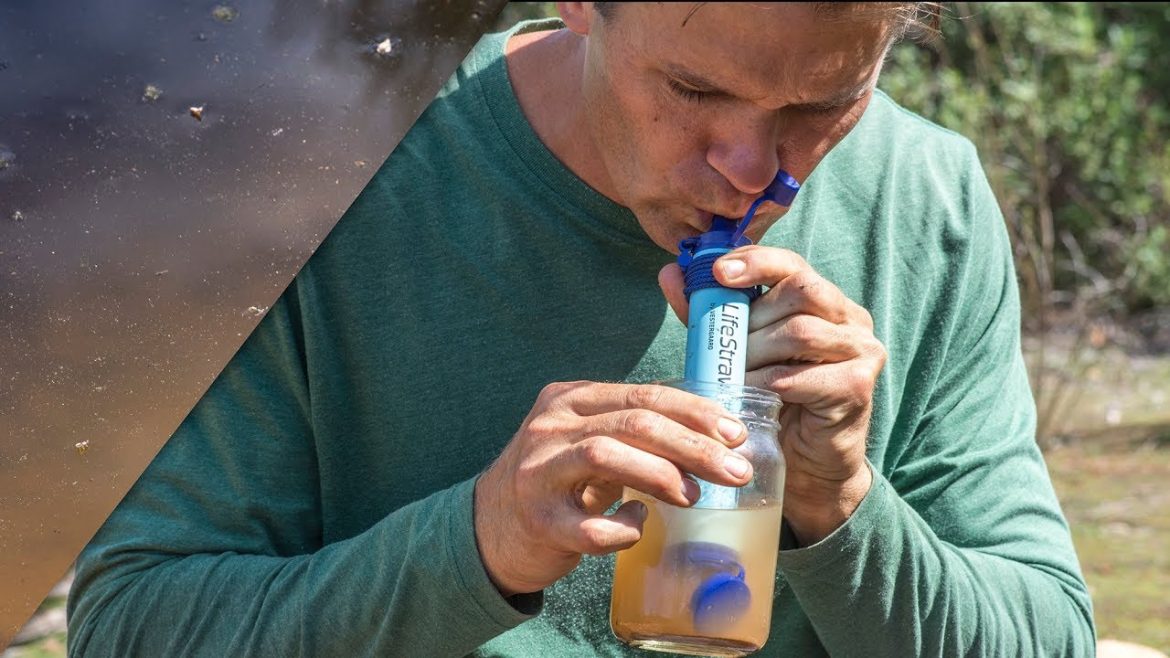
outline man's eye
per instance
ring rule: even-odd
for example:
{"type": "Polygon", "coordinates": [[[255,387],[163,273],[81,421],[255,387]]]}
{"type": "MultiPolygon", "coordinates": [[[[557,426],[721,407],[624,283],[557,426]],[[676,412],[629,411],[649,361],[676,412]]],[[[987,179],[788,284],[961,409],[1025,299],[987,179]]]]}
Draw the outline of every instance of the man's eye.
{"type": "Polygon", "coordinates": [[[699,103],[709,96],[707,93],[683,86],[674,80],[669,80],[669,88],[677,95],[687,101],[699,103]]]}

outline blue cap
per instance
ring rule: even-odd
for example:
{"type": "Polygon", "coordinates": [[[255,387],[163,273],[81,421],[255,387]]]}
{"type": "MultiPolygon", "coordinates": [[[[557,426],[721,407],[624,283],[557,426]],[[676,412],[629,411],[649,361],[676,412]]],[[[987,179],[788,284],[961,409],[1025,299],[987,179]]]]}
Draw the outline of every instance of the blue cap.
{"type": "Polygon", "coordinates": [[[750,607],[751,593],[745,581],[745,570],[736,551],[727,546],[711,542],[685,542],[668,548],[670,558],[680,568],[702,570],[705,574],[693,593],[690,601],[694,625],[697,631],[703,633],[715,633],[725,630],[737,622],[750,607]]]}
{"type": "Polygon", "coordinates": [[[725,572],[706,578],[692,595],[693,625],[698,633],[713,634],[726,630],[740,620],[750,607],[752,593],[743,579],[741,570],[739,577],[725,572]]]}

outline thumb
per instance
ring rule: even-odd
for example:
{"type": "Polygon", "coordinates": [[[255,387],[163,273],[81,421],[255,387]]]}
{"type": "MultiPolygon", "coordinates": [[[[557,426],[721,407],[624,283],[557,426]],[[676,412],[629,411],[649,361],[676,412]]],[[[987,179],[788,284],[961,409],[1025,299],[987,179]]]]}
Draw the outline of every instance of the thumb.
{"type": "Polygon", "coordinates": [[[658,281],[664,296],[681,322],[685,325],[688,321],[689,305],[684,293],[685,285],[682,270],[676,262],[672,262],[663,267],[659,272],[658,281]]]}

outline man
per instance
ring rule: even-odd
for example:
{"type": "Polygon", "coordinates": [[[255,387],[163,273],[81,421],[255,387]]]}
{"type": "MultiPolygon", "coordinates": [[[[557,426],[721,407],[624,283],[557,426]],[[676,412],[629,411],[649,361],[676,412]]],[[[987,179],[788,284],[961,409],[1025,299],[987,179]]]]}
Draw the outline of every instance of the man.
{"type": "Polygon", "coordinates": [[[682,506],[696,497],[684,472],[732,486],[752,477],[730,449],[743,440],[743,429],[709,401],[648,383],[681,374],[686,303],[673,257],[680,239],[707,229],[713,213],[739,217],[782,167],[805,184],[788,214],[773,206],[751,224],[756,245],[722,258],[716,274],[726,285],[770,287],[752,306],[748,383],[776,391],[786,400],[781,441],[789,464],[769,655],[1085,655],[1094,651],[1091,607],[1067,530],[1032,437],[1034,410],[1019,352],[1017,292],[1003,222],[970,143],[899,108],[875,89],[884,54],[903,29],[903,16],[888,6],[561,3],[562,24],[534,23],[482,40],[84,552],[71,605],[73,655],[627,655],[607,629],[612,553],[638,541],[645,509],[633,502],[605,515],[627,485],[682,506]]]}

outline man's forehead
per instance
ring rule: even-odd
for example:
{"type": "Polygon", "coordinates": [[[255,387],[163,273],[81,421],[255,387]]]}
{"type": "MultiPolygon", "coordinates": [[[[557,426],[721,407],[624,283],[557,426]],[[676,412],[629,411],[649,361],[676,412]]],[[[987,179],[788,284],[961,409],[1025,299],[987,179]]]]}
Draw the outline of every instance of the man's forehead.
{"type": "Polygon", "coordinates": [[[888,46],[889,25],[880,21],[822,21],[810,3],[707,3],[687,18],[695,3],[684,3],[674,6],[622,6],[637,25],[629,26],[642,33],[635,37],[650,65],[697,89],[722,92],[756,102],[775,105],[844,103],[860,96],[871,86],[873,75],[888,46]]]}

